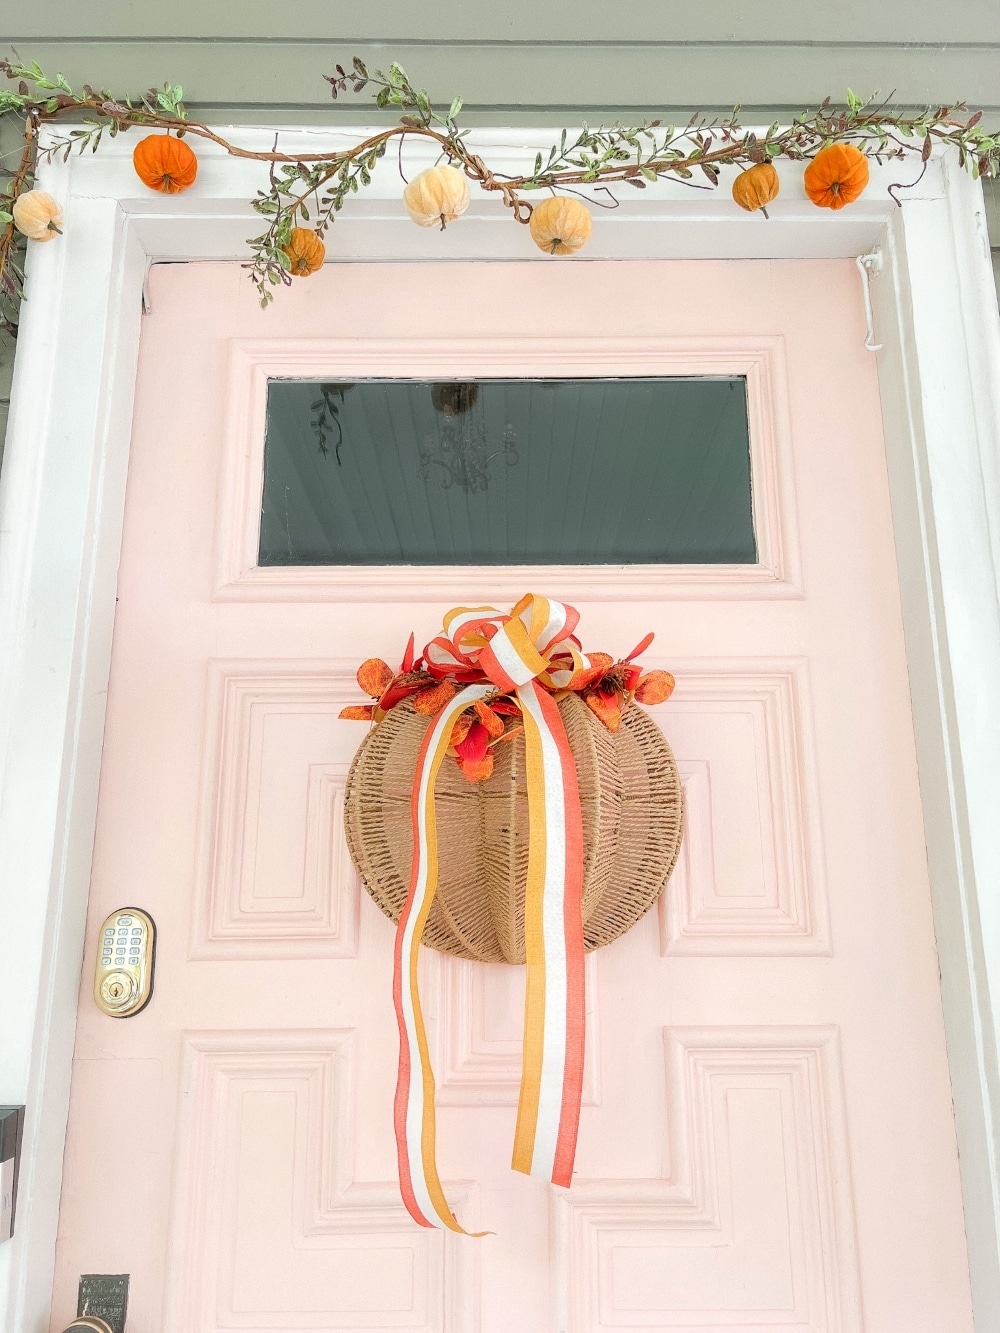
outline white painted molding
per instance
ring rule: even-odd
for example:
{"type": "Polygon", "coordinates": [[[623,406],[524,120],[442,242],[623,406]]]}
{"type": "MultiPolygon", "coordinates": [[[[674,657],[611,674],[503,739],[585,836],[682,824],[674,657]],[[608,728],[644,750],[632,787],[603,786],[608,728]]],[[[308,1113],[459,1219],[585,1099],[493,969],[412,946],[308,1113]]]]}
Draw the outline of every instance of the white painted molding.
{"type": "Polygon", "coordinates": [[[1000,1178],[997,1157],[1000,1105],[997,1036],[1000,1026],[1000,780],[1000,613],[997,557],[1000,545],[1000,330],[981,190],[951,162],[943,165],[944,199],[909,202],[893,220],[884,244],[885,263],[873,286],[884,424],[919,769],[977,1322],[984,1331],[1000,1326],[1000,1178]]]}
{"type": "MultiPolygon", "coordinates": [[[[197,185],[174,200],[139,192],[126,135],[96,154],[43,168],[41,184],[63,203],[68,227],[60,243],[32,249],[0,497],[0,930],[8,949],[0,978],[0,1101],[28,1104],[16,1237],[0,1248],[0,1326],[8,1333],[36,1333],[47,1325],[115,599],[143,278],[148,260],[246,260],[246,238],[262,228],[246,203],[264,177],[264,168],[203,148],[197,185]]],[[[951,164],[935,160],[899,211],[886,192],[908,169],[877,166],[862,201],[832,216],[805,201],[798,168],[788,165],[770,222],[741,213],[723,189],[711,195],[664,182],[600,215],[589,258],[818,258],[855,256],[881,245],[887,261],[873,288],[887,444],[977,1316],[982,1333],[1000,1327],[1000,1197],[995,1152],[1000,1121],[996,1037],[1000,988],[1000,743],[1000,620],[996,578],[1000,547],[1000,333],[978,186],[951,164]]],[[[340,262],[531,258],[546,263],[496,201],[476,197],[466,219],[442,235],[412,227],[398,203],[399,184],[390,165],[338,221],[330,248],[340,262]]],[[[472,141],[501,168],[532,158],[549,131],[477,131],[472,141]]],[[[285,145],[337,146],[361,131],[281,130],[285,145]]],[[[246,146],[270,146],[271,130],[226,131],[246,146]]],[[[425,164],[419,151],[407,152],[410,169],[425,164]]]]}

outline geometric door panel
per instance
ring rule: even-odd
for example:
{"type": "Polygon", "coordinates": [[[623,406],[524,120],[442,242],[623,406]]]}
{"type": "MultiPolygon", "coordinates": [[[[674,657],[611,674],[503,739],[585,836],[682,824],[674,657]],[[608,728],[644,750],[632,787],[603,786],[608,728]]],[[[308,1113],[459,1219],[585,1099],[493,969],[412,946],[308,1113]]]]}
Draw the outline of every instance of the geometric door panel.
{"type": "MultiPolygon", "coordinates": [[[[436,1083],[436,1103],[442,1106],[517,1106],[522,1070],[525,984],[525,968],[501,964],[485,964],[428,950],[422,962],[422,974],[426,979],[425,1020],[431,1042],[436,1083]]],[[[599,1003],[597,955],[591,952],[585,959],[586,1033],[582,1106],[596,1106],[600,1101],[599,1003]]]]}
{"type": "Polygon", "coordinates": [[[339,710],[359,695],[354,673],[322,663],[278,661],[209,662],[208,721],[202,779],[203,796],[191,958],[351,958],[357,953],[358,881],[348,854],[343,827],[343,800],[348,767],[361,730],[338,721],[339,710]]]}
{"type": "MultiPolygon", "coordinates": [[[[184,1039],[186,1103],[179,1129],[178,1189],[167,1266],[166,1329],[195,1333],[237,1329],[252,1333],[405,1328],[412,1333],[464,1333],[474,1327],[478,1245],[463,1238],[415,1227],[402,1206],[396,1180],[368,1183],[354,1180],[356,1109],[352,1081],[357,1033],[353,1030],[187,1032],[184,1039]]],[[[452,1203],[474,1221],[475,1187],[452,1182],[446,1185],[452,1203]]]]}
{"type": "Polygon", "coordinates": [[[559,1292],[559,1328],[574,1333],[630,1328],[659,1333],[721,1333],[740,1328],[765,1333],[858,1333],[861,1328],[857,1257],[838,1039],[836,1027],[665,1028],[664,1037],[667,1076],[666,1167],[662,1180],[575,1180],[572,1191],[553,1198],[559,1292]]]}
{"type": "Polygon", "coordinates": [[[807,680],[804,662],[766,660],[752,663],[730,662],[722,670],[681,662],[672,665],[679,682],[669,704],[651,711],[674,748],[685,792],[685,835],[675,873],[659,904],[663,955],[779,956],[829,954],[827,911],[807,708],[807,680]]]}

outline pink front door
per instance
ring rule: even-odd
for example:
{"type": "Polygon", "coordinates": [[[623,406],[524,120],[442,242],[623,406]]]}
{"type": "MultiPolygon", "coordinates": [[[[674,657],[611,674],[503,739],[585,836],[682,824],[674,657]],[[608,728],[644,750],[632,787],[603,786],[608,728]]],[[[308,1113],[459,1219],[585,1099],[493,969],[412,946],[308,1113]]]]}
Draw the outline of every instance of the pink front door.
{"type": "Polygon", "coordinates": [[[428,1333],[589,1333],[620,1328],[675,1333],[972,1333],[965,1246],[875,372],[867,351],[853,262],[329,266],[261,312],[238,266],[157,266],[144,325],[51,1328],[69,1321],[80,1273],[131,1274],[130,1333],[404,1329],[428,1333]],[[396,661],[411,629],[425,643],[449,607],[540,591],[578,606],[585,645],[621,653],[654,629],[648,662],[675,672],[676,695],[653,712],[678,756],[689,821],[681,861],[658,911],[588,962],[588,1053],[576,1179],[568,1192],[510,1173],[523,988],[521,970],[427,955],[422,981],[439,1089],[440,1170],[462,1224],[495,1233],[477,1241],[416,1228],[399,1204],[391,1121],[397,1047],[390,987],[393,928],[358,887],[341,831],[345,773],[364,728],[336,716],[359,697],[352,671],[368,655],[396,661]],[[758,566],[623,570],[502,571],[254,569],[266,377],[558,375],[562,374],[745,374],[749,396],[758,566]],[[145,909],[159,928],[153,1001],[130,1020],[107,1018],[92,1000],[103,919],[125,905],[145,909]]]}

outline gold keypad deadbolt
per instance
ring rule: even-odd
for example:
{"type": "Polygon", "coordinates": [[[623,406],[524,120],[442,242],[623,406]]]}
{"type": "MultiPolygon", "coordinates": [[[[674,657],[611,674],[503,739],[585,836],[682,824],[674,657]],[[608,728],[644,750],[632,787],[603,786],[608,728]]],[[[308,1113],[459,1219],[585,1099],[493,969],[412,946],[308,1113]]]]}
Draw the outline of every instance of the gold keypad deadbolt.
{"type": "Polygon", "coordinates": [[[136,908],[124,908],[109,916],[103,925],[98,945],[94,991],[96,1004],[107,1015],[118,1018],[130,1017],[142,1010],[149,1001],[152,991],[155,938],[155,926],[148,914],[136,908]]]}

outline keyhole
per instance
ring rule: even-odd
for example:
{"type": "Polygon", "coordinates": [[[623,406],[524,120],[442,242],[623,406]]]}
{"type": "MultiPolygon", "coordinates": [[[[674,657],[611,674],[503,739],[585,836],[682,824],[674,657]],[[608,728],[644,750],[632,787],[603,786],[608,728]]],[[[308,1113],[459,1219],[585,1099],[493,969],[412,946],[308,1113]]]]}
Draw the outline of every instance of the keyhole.
{"type": "Polygon", "coordinates": [[[124,993],[124,987],[121,982],[115,981],[110,984],[109,991],[110,997],[113,999],[121,998],[124,993]]]}

